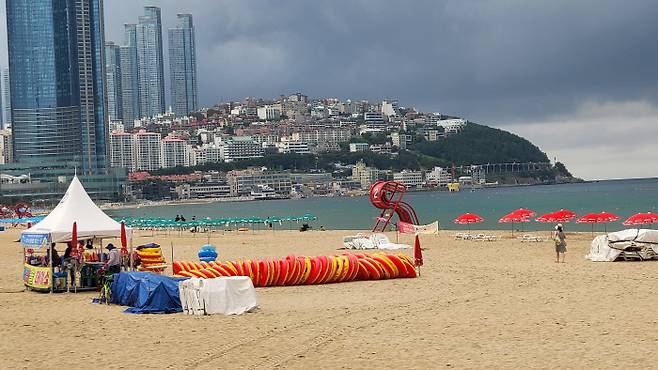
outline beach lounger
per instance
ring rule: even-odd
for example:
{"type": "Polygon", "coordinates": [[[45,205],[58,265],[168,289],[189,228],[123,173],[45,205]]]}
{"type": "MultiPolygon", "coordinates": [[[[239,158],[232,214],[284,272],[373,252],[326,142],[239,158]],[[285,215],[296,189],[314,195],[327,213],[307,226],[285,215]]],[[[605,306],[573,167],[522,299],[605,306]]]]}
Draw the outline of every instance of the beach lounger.
{"type": "Polygon", "coordinates": [[[528,234],[526,234],[521,237],[518,238],[523,242],[541,242],[546,240],[542,237],[528,234]]]}

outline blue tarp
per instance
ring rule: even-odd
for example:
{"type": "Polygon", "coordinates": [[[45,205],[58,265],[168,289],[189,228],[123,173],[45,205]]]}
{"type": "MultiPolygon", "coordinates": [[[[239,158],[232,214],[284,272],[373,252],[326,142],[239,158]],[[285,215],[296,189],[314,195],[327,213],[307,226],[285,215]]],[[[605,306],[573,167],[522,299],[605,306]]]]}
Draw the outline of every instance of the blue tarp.
{"type": "Polygon", "coordinates": [[[129,313],[169,313],[182,312],[182,308],[179,296],[179,291],[178,282],[186,278],[174,278],[155,274],[148,272],[122,272],[114,275],[114,279],[111,285],[111,303],[117,304],[131,307],[124,312],[129,313]]]}

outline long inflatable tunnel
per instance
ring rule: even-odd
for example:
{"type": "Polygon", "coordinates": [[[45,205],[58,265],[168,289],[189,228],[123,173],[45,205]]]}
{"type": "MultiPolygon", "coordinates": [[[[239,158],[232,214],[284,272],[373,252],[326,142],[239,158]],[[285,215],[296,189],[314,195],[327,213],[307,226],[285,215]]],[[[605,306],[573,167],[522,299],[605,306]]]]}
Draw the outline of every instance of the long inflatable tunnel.
{"type": "Polygon", "coordinates": [[[176,277],[188,277],[211,278],[227,276],[249,276],[256,287],[320,284],[346,282],[358,280],[373,280],[403,278],[413,278],[417,276],[413,261],[410,257],[403,254],[392,254],[380,253],[371,255],[346,253],[341,255],[321,256],[300,256],[290,255],[282,259],[258,260],[244,260],[217,262],[209,262],[175,261],[172,266],[176,277]]]}

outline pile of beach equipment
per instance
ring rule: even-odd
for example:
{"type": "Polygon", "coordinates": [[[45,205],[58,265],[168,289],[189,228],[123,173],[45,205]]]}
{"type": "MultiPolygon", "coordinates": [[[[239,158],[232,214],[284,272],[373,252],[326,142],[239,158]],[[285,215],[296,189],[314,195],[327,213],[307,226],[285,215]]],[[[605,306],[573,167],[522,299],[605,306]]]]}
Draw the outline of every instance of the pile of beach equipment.
{"type": "Polygon", "coordinates": [[[136,253],[139,258],[141,262],[137,270],[141,271],[162,272],[167,267],[165,264],[166,262],[161,249],[159,245],[154,243],[150,243],[137,248],[136,253]]]}
{"type": "Polygon", "coordinates": [[[403,278],[413,278],[417,276],[413,260],[405,254],[399,254],[379,253],[370,255],[345,253],[341,255],[317,256],[312,257],[289,255],[282,259],[242,260],[218,262],[214,261],[209,262],[173,261],[173,271],[175,276],[180,277],[214,278],[232,276],[248,276],[256,287],[303,285],[346,282],[358,280],[373,280],[403,278]]]}

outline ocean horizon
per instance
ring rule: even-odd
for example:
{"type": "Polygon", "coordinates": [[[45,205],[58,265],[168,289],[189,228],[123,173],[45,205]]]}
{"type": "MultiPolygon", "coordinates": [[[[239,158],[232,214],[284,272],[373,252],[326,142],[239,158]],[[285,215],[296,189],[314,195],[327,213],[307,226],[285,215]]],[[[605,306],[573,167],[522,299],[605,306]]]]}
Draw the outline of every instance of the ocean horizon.
{"type": "MultiPolygon", "coordinates": [[[[422,225],[438,220],[442,229],[464,230],[469,229],[536,231],[550,229],[554,225],[532,221],[528,223],[511,225],[498,223],[500,217],[518,208],[532,209],[539,215],[561,209],[568,209],[577,213],[577,217],[586,213],[607,211],[619,215],[621,220],[605,225],[608,231],[624,229],[623,220],[638,212],[656,211],[658,204],[658,178],[633,179],[592,180],[576,183],[550,185],[506,186],[470,190],[466,189],[456,193],[440,191],[408,192],[403,199],[416,210],[422,225]],[[481,215],[485,221],[470,226],[454,224],[451,220],[466,212],[481,215]]],[[[261,216],[293,216],[311,213],[319,218],[313,223],[316,228],[322,225],[327,229],[366,230],[371,229],[380,211],[371,205],[368,196],[351,197],[320,197],[297,199],[262,201],[220,202],[197,204],[174,204],[107,210],[108,214],[117,217],[157,217],[172,218],[181,213],[189,220],[194,216],[198,219],[207,218],[261,216]]],[[[565,225],[567,231],[592,231],[592,224],[578,224],[573,221],[565,225]]],[[[283,223],[277,227],[284,229],[297,228],[296,224],[283,223]]],[[[604,231],[604,225],[595,224],[594,231],[604,231]]]]}

